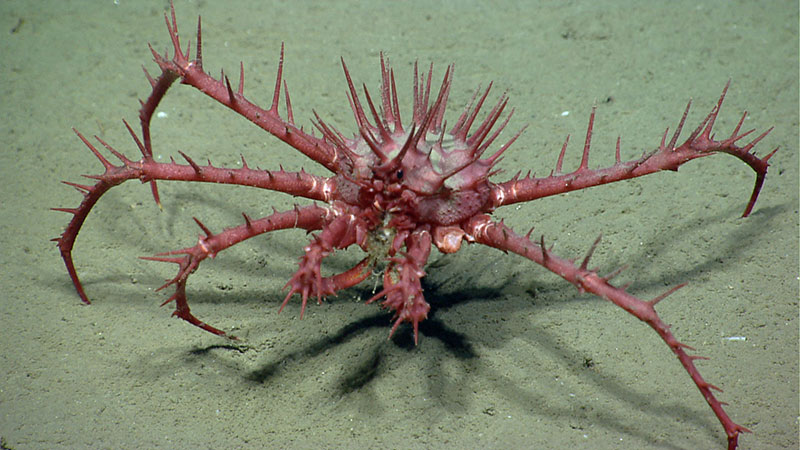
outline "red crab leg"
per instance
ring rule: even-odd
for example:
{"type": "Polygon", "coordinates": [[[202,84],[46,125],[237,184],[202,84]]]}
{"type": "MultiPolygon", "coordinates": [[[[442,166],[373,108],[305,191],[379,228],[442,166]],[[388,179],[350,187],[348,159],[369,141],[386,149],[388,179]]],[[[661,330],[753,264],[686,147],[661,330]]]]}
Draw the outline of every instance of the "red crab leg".
{"type": "Polygon", "coordinates": [[[464,228],[469,240],[518,254],[539,264],[568,281],[582,292],[590,292],[612,302],[646,323],[656,331],[677,357],[696,385],[723,426],[727,435],[729,449],[736,449],[739,432],[750,432],[744,427],[733,422],[724,410],[723,405],[714,395],[712,390],[723,391],[717,387],[705,381],[694,364],[696,359],[708,359],[701,356],[687,354],[685,350],[695,350],[674,337],[669,326],[662,321],[655,309],[655,305],[684,285],[677,286],[649,301],[642,300],[609,283],[610,279],[619,272],[603,277],[598,275],[596,271],[587,268],[588,262],[600,238],[596,240],[579,267],[571,261],[559,258],[544,247],[543,238],[539,244],[531,242],[528,236],[520,236],[502,223],[493,222],[488,215],[472,218],[464,228]]]}
{"type": "Polygon", "coordinates": [[[145,156],[141,161],[132,161],[98,138],[99,142],[121,161],[121,165],[117,166],[108,161],[86,138],[76,131],[79,137],[100,161],[106,170],[102,175],[86,176],[99,181],[91,186],[65,182],[75,187],[84,197],[78,208],[55,208],[53,209],[74,214],[62,235],[55,239],[70,276],[81,299],[86,303],[90,303],[76,272],[71,255],[75,240],[86,218],[94,205],[110,188],[129,180],[138,179],[143,182],[160,180],[198,181],[251,186],[279,191],[315,200],[327,201],[333,187],[332,180],[303,172],[269,171],[250,169],[242,158],[243,167],[235,169],[217,168],[210,165],[200,166],[185,154],[181,153],[189,164],[183,165],[173,162],[167,163],[156,163],[147,153],[129,126],[128,128],[145,156]]]}
{"type": "Polygon", "coordinates": [[[712,128],[718,115],[730,82],[725,87],[716,106],[681,146],[675,147],[689,110],[691,101],[687,106],[680,122],[669,143],[666,142],[667,130],[658,149],[644,155],[638,159],[624,162],[620,161],[620,141],[617,139],[616,162],[612,167],[592,170],[588,169],[588,161],[595,111],[591,113],[581,162],[577,170],[567,174],[561,174],[561,167],[569,136],[563,146],[554,172],[548,177],[538,178],[527,176],[521,179],[514,179],[494,185],[492,195],[494,207],[529,201],[535,199],[636,177],[663,170],[677,171],[679,166],[691,160],[720,152],[730,154],[745,162],[756,172],[755,186],[743,215],[748,216],[752,210],[764,181],[771,156],[776,152],[777,148],[763,158],[759,158],[750,150],[772,130],[772,127],[741,148],[735,143],[755,130],[740,133],[740,129],[748,113],[744,112],[739,122],[729,137],[721,141],[714,141],[712,133],[712,128]]]}
{"type": "Polygon", "coordinates": [[[173,315],[178,317],[216,335],[227,336],[226,333],[197,319],[190,311],[186,295],[186,284],[188,276],[196,270],[201,262],[208,257],[215,257],[217,253],[249,238],[268,232],[283,229],[296,228],[305,229],[310,231],[322,228],[326,218],[330,213],[329,209],[311,205],[289,211],[278,213],[256,220],[252,220],[245,214],[245,224],[224,230],[220,233],[214,234],[196,218],[195,220],[205,234],[199,236],[198,243],[194,246],[162,253],[152,257],[142,257],[142,259],[175,263],[179,265],[178,274],[158,289],[160,290],[174,284],[176,286],[175,293],[164,302],[162,306],[174,300],[175,308],[173,315]]]}
{"type": "Polygon", "coordinates": [[[362,282],[372,273],[370,267],[372,260],[370,257],[366,257],[356,265],[347,271],[331,276],[322,278],[323,285],[330,283],[330,286],[326,286],[325,288],[335,291],[346,289],[362,282]]]}
{"type": "Polygon", "coordinates": [[[369,276],[370,272],[367,268],[369,258],[364,259],[354,269],[360,266],[363,270],[354,272],[348,270],[349,276],[337,283],[337,280],[323,278],[321,274],[321,266],[322,260],[336,249],[345,249],[356,242],[364,248],[368,228],[368,224],[354,214],[345,214],[335,218],[326,225],[318,236],[314,236],[311,243],[304,248],[305,253],[301,258],[299,269],[286,284],[283,289],[290,288],[281,306],[279,312],[283,309],[295,293],[299,293],[302,301],[300,316],[302,318],[306,307],[308,298],[315,295],[320,305],[322,298],[333,294],[344,287],[342,283],[346,284],[351,282],[356,284],[369,276]]]}
{"type": "Polygon", "coordinates": [[[239,85],[236,91],[232,89],[229,79],[223,73],[218,81],[203,71],[202,56],[202,36],[200,22],[198,18],[196,56],[192,61],[188,58],[189,48],[184,52],[180,44],[174,8],[171,2],[171,20],[165,15],[166,24],[173,46],[173,56],[170,61],[167,54],[161,55],[151,48],[155,61],[165,74],[169,73],[180,78],[182,83],[193,86],[212,98],[243,116],[253,123],[335,173],[337,168],[338,153],[334,145],[325,140],[312,136],[295,126],[288,91],[284,85],[285,99],[287,107],[287,121],[280,117],[278,110],[281,90],[284,52],[282,45],[272,104],[268,110],[262,109],[245,98],[243,94],[244,84],[243,65],[240,65],[239,85]]]}
{"type": "Polygon", "coordinates": [[[384,273],[384,288],[366,302],[368,304],[382,297],[387,297],[380,303],[383,307],[395,311],[394,317],[395,321],[389,335],[390,338],[402,322],[411,322],[413,327],[415,346],[418,342],[418,324],[427,317],[430,306],[424,298],[420,281],[425,275],[423,269],[430,255],[432,240],[430,231],[423,229],[414,231],[405,240],[407,251],[400,255],[389,258],[390,263],[384,273]]]}

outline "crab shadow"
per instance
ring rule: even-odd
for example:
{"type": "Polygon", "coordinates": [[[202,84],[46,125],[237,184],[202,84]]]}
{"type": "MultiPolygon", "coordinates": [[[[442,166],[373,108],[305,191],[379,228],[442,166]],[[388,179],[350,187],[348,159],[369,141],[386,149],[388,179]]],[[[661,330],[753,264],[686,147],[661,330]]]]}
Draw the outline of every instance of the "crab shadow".
{"type": "MultiPolygon", "coordinates": [[[[436,287],[423,279],[422,283],[424,291],[437,299],[429,312],[428,318],[419,324],[419,339],[434,339],[441,343],[451,356],[459,360],[468,360],[479,356],[465,334],[453,329],[438,317],[441,312],[472,300],[473,296],[478,296],[489,301],[499,296],[498,291],[490,288],[476,289],[468,291],[443,293],[437,291],[436,287]]],[[[372,329],[386,330],[391,315],[384,311],[380,311],[341,327],[337,332],[308,342],[305,346],[287,354],[281,359],[269,363],[247,374],[246,379],[260,383],[264,383],[277,376],[284,366],[285,361],[301,358],[313,358],[343,344],[372,329]]],[[[351,375],[341,381],[341,393],[353,391],[365,386],[378,376],[380,363],[383,357],[379,346],[372,357],[366,358],[360,366],[354,366],[351,375]]],[[[392,346],[406,353],[413,353],[416,348],[412,327],[405,324],[397,328],[390,340],[392,346]]],[[[363,296],[369,297],[369,290],[363,289],[363,296]]]]}
{"type": "MultiPolygon", "coordinates": [[[[371,391],[372,385],[408,358],[434,358],[431,354],[441,349],[447,350],[445,356],[437,355],[435,360],[449,359],[462,369],[457,381],[447,380],[455,375],[451,372],[444,372],[436,361],[427,364],[422,379],[429,380],[428,393],[447,409],[450,404],[454,410],[461,407],[448,390],[462,383],[480,384],[492,379],[492,389],[507,400],[526,410],[535,406],[536,414],[563,420],[574,420],[574,408],[554,405],[548,387],[522,386],[505,372],[481,362],[480,350],[501,345],[490,340],[498,335],[510,340],[513,326],[492,334],[492,338],[482,337],[481,333],[460,331],[447,324],[447,310],[466,307],[475,308],[475,303],[489,303],[501,301],[507,296],[502,287],[508,280],[496,287],[449,289],[444,285],[453,285],[455,280],[446,276],[441,278],[424,277],[423,288],[432,305],[428,318],[419,325],[419,340],[424,340],[427,348],[436,347],[433,352],[423,352],[415,345],[412,327],[407,324],[398,328],[391,339],[374,344],[356,358],[348,360],[348,366],[332,384],[335,389],[329,394],[332,401],[371,391]]],[[[677,418],[702,424],[711,435],[716,432],[716,422],[706,414],[702,407],[688,408],[682,398],[654,404],[649,393],[632,390],[625,382],[625,377],[613,372],[613,368],[605,369],[586,365],[587,356],[562,341],[547,329],[536,328],[523,338],[556,360],[562,361],[561,369],[588,382],[598,390],[623,401],[631,410],[670,420],[677,418]]],[[[386,331],[391,315],[381,311],[344,325],[335,332],[305,341],[301,346],[243,373],[241,367],[232,367],[244,380],[261,385],[272,385],[287,370],[303,370],[301,366],[326,355],[371,330],[386,331]]],[[[510,302],[508,314],[535,314],[538,309],[555,307],[571,302],[584,303],[595,300],[590,296],[566,295],[571,286],[555,282],[540,285],[541,290],[557,297],[566,296],[562,301],[532,300],[510,302]]],[[[605,429],[635,436],[646,442],[657,442],[665,448],[677,448],[658,439],[657,434],[631,428],[625,416],[613,411],[600,411],[590,419],[605,429]]],[[[216,349],[236,347],[215,345],[192,350],[190,355],[201,358],[216,349]]],[[[365,289],[362,296],[368,296],[370,291],[365,289]]]]}

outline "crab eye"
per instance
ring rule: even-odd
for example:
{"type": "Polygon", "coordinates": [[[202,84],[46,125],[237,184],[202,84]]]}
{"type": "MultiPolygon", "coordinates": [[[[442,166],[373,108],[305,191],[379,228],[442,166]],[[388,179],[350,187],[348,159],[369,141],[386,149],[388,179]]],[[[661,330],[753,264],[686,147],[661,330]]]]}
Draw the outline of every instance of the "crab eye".
{"type": "Polygon", "coordinates": [[[398,180],[401,180],[403,177],[403,171],[401,170],[399,170],[396,172],[396,176],[398,180]]]}

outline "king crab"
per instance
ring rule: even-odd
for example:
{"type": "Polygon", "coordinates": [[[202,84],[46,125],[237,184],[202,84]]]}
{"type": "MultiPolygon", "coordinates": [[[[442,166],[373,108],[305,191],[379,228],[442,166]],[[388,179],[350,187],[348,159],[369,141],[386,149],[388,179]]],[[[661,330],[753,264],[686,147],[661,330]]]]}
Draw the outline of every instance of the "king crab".
{"type": "Polygon", "coordinates": [[[491,87],[479,92],[448,131],[444,122],[445,107],[452,82],[453,66],[447,68],[436,98],[431,97],[432,68],[422,77],[414,67],[413,108],[410,126],[402,123],[393,70],[381,54],[381,92],[377,106],[364,85],[363,104],[343,59],[342,64],[358,132],[350,139],[316,115],[313,123],[320,136],[296,126],[286,83],[282,79],[284,50],[282,46],[271,106],[266,110],[245,99],[243,66],[235,91],[225,73],[217,80],[203,70],[201,29],[198,21],[195,59],[181,48],[173,6],[170,18],[165,17],[173,48],[173,58],[151,51],[162,73],[155,79],[145,72],[153,90],[140,109],[141,138],[124,122],[143,156],[139,161],[130,160],[101,139],[94,137],[122,163],[113,165],[85,136],[74,131],[105,168],[103,174],[87,176],[98,181],[93,186],[65,182],[83,193],[83,200],[77,208],[54,208],[73,215],[64,232],[55,240],[78,294],[86,305],[90,302],[79,279],[72,258],[73,244],[91,208],[110,188],[134,178],[149,183],[156,203],[161,206],[156,180],[234,184],[278,191],[324,203],[302,206],[256,219],[243,213],[244,223],[215,233],[195,218],[202,232],[196,245],[143,258],[178,264],[178,274],[158,289],[174,286],[176,291],[162,304],[176,302],[173,314],[213,334],[237,339],[193,316],[186,297],[186,281],[203,260],[247,239],[273,231],[292,228],[319,231],[306,246],[297,271],[284,287],[289,289],[280,309],[297,293],[301,297],[301,318],[309,298],[322,299],[364,281],[379,267],[384,287],[366,302],[383,299],[380,305],[395,312],[390,336],[404,321],[412,324],[416,344],[419,324],[431,309],[423,295],[420,281],[433,244],[442,253],[454,253],[465,242],[482,244],[525,257],[564,278],[582,292],[590,292],[616,304],[654,329],[678,358],[725,429],[729,449],[736,449],[739,433],[750,431],[730,419],[712,390],[721,390],[703,379],[693,362],[704,357],[686,353],[695,350],[676,339],[654,309],[656,304],[685,284],[677,285],[651,300],[642,300],[610,282],[622,269],[601,276],[588,262],[600,240],[598,236],[580,263],[555,255],[541,237],[532,241],[530,231],[522,236],[489,216],[495,208],[677,168],[688,161],[717,153],[727,153],[743,161],[756,172],[755,186],[742,217],[750,215],[765,178],[771,153],[759,158],[751,150],[771,129],[742,146],[736,144],[754,131],[740,132],[746,111],[728,138],[717,141],[711,133],[727,91],[727,84],[714,108],[681,145],[677,143],[690,108],[690,101],[670,139],[666,130],[658,147],[634,160],[621,161],[618,138],[614,165],[601,169],[589,169],[588,163],[595,111],[590,116],[579,168],[566,174],[561,169],[569,138],[562,147],[554,169],[547,177],[517,174],[505,182],[490,181],[498,162],[522,130],[486,158],[482,157],[508,123],[513,110],[501,120],[509,99],[504,94],[481,122],[473,129],[491,87]],[[201,165],[180,151],[187,164],[155,162],[151,145],[150,120],[163,97],[176,79],[199,90],[331,171],[329,178],[296,171],[251,169],[242,157],[241,169],[201,165]],[[351,269],[332,276],[321,276],[321,263],[332,251],[358,245],[368,255],[351,269]],[[285,114],[278,113],[283,89],[285,114]]]}

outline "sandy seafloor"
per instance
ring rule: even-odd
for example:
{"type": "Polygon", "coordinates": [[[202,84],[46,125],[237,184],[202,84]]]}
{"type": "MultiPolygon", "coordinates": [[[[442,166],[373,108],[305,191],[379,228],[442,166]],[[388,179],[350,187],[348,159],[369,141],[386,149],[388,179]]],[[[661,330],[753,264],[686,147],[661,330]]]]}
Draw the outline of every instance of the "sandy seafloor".
{"type": "MultiPolygon", "coordinates": [[[[160,183],[164,212],[155,207],[147,186],[133,181],[111,190],[95,208],[77,242],[75,260],[93,305],[81,305],[51,239],[61,232],[69,217],[48,208],[77,206],[79,194],[58,182],[100,172],[101,166],[70,129],[98,135],[134,159],[138,153],[120,119],[136,123],[138,103],[150,90],[140,66],[156,71],[146,42],[163,52],[169,42],[162,17],[167,1],[72,1],[0,2],[2,113],[0,123],[0,250],[0,435],[6,448],[476,448],[709,449],[725,447],[723,430],[681,366],[654,332],[612,304],[583,293],[532,262],[474,245],[446,258],[434,251],[424,289],[432,310],[415,348],[407,325],[389,341],[390,315],[375,305],[363,306],[375,283],[349,290],[321,306],[311,305],[301,322],[297,300],[277,315],[283,285],[293,272],[307,238],[302,231],[285,231],[250,241],[203,263],[188,285],[195,314],[244,339],[240,347],[170,317],[170,307],[157,307],[170,293],[153,292],[176,267],[136,258],[194,244],[198,232],[193,215],[215,230],[241,223],[241,212],[257,217],[305,201],[248,188],[160,183]]],[[[721,155],[689,163],[679,170],[499,210],[494,215],[524,234],[533,224],[561,257],[579,257],[600,232],[604,238],[592,261],[605,271],[628,264],[618,281],[642,298],[651,298],[678,282],[689,285],[657,306],[678,337],[712,360],[698,362],[703,376],[721,388],[731,417],[754,432],[740,438],[743,449],[798,448],[798,13],[796,1],[636,2],[339,2],[177,1],[182,38],[191,37],[197,15],[202,13],[206,70],[236,74],[241,59],[247,71],[245,94],[262,105],[270,100],[281,40],[286,44],[286,74],[297,120],[309,127],[313,109],[348,134],[354,129],[339,61],[344,56],[356,81],[378,91],[380,50],[395,65],[404,114],[409,111],[412,63],[434,61],[437,83],[448,63],[457,65],[448,114],[451,124],[477,87],[495,81],[494,100],[507,91],[516,112],[505,135],[530,124],[501,164],[500,181],[522,168],[549,174],[566,134],[574,136],[564,168],[577,168],[589,110],[598,104],[590,167],[613,165],[614,141],[621,134],[623,158],[632,159],[657,146],[664,128],[675,126],[689,97],[696,102],[686,127],[693,128],[715,103],[728,78],[733,81],[715,130],[727,136],[745,108],[750,111],[745,128],[776,128],[757,148],[760,155],[780,145],[752,217],[739,219],[753,185],[753,172],[736,159],[721,155]]],[[[325,172],[295,151],[188,87],[171,90],[153,127],[155,153],[163,162],[183,151],[198,160],[236,168],[242,153],[251,166],[325,172]]],[[[336,254],[325,266],[329,274],[361,258],[355,251],[336,254]]]]}

